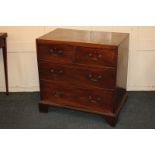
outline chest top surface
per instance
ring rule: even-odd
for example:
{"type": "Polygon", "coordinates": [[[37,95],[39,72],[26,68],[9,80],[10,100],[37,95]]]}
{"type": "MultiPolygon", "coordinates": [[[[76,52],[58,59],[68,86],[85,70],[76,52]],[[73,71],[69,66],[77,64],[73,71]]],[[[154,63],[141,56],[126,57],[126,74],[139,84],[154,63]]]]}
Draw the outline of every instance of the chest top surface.
{"type": "Polygon", "coordinates": [[[38,38],[38,40],[49,41],[54,41],[71,42],[84,43],[97,44],[104,45],[119,46],[121,42],[129,36],[129,34],[127,33],[120,33],[112,32],[94,31],[79,30],[65,29],[61,29],[59,28],[55,30],[38,38]]]}

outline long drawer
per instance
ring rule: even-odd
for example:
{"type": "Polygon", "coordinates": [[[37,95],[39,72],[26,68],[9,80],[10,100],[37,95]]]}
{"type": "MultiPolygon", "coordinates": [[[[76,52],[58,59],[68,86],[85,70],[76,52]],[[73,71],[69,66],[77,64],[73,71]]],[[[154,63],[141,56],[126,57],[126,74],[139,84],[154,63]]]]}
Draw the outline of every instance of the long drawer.
{"type": "Polygon", "coordinates": [[[116,70],[111,68],[100,68],[80,67],[76,65],[72,66],[73,65],[60,64],[48,62],[39,61],[39,71],[40,79],[47,80],[54,82],[54,81],[59,82],[63,82],[69,85],[72,84],[84,86],[95,87],[111,89],[113,89],[115,88],[116,70]]]}
{"type": "Polygon", "coordinates": [[[97,89],[90,89],[79,88],[71,86],[66,85],[62,85],[59,83],[48,82],[43,80],[40,81],[41,93],[41,100],[52,104],[53,103],[62,104],[60,105],[75,107],[80,108],[97,111],[102,112],[109,111],[107,112],[112,112],[112,106],[114,99],[114,92],[112,91],[108,91],[97,89]]]}

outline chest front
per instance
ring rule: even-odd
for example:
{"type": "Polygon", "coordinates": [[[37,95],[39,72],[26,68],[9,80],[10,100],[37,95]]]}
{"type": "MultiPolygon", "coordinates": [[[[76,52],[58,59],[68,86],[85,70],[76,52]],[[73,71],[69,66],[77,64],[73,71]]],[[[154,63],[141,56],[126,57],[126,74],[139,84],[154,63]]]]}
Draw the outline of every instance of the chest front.
{"type": "Polygon", "coordinates": [[[63,30],[57,30],[53,33],[44,36],[44,37],[37,39],[37,52],[39,75],[40,86],[41,100],[39,105],[41,113],[47,111],[49,106],[56,106],[70,108],[78,110],[100,114],[104,115],[109,123],[113,126],[116,122],[116,119],[123,103],[126,97],[127,66],[123,66],[128,62],[122,63],[122,59],[127,61],[128,52],[128,48],[126,44],[128,41],[128,37],[125,37],[124,41],[124,45],[120,45],[106,44],[98,44],[93,41],[89,40],[84,40],[81,35],[80,35],[83,40],[81,43],[77,34],[80,33],[87,34],[85,31],[81,32],[70,30],[63,30]],[[65,33],[67,37],[67,39],[59,32],[61,31],[65,33]],[[74,38],[71,37],[76,34],[74,38]],[[125,49],[127,51],[122,51],[125,49]]]}

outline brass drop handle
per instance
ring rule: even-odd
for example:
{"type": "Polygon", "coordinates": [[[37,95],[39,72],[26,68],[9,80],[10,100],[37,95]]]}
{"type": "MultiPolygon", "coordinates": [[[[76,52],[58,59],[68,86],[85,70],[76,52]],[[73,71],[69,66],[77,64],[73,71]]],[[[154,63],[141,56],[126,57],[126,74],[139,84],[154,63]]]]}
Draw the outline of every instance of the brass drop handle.
{"type": "Polygon", "coordinates": [[[56,49],[55,48],[51,48],[49,51],[52,55],[54,53],[56,49]]]}
{"type": "Polygon", "coordinates": [[[102,58],[102,54],[99,54],[99,53],[94,57],[92,53],[89,53],[88,56],[90,58],[92,59],[90,60],[97,61],[102,58]]]}
{"type": "Polygon", "coordinates": [[[97,77],[94,77],[92,73],[89,73],[88,76],[89,79],[94,82],[98,82],[99,80],[103,79],[102,75],[98,75],[97,77]]]}
{"type": "Polygon", "coordinates": [[[50,73],[58,75],[60,75],[64,73],[63,69],[52,69],[54,68],[50,69],[50,73]]]}
{"type": "Polygon", "coordinates": [[[89,53],[88,56],[91,57],[94,55],[91,53],[89,53]]]}
{"type": "Polygon", "coordinates": [[[57,72],[59,75],[64,73],[65,72],[61,69],[59,70],[57,70],[57,72]]]}
{"type": "Polygon", "coordinates": [[[50,69],[51,74],[52,73],[55,73],[55,70],[54,69],[50,69]]]}
{"type": "Polygon", "coordinates": [[[91,96],[88,96],[89,103],[94,103],[94,104],[99,102],[100,100],[101,102],[101,98],[99,97],[98,96],[95,100],[93,97],[93,96],[89,95],[91,96]]]}
{"type": "Polygon", "coordinates": [[[65,92],[59,91],[55,91],[57,92],[54,92],[53,96],[58,98],[63,97],[64,93],[65,92]]]}
{"type": "Polygon", "coordinates": [[[52,54],[55,55],[63,55],[64,53],[64,51],[62,49],[52,48],[48,51],[52,54]]]}

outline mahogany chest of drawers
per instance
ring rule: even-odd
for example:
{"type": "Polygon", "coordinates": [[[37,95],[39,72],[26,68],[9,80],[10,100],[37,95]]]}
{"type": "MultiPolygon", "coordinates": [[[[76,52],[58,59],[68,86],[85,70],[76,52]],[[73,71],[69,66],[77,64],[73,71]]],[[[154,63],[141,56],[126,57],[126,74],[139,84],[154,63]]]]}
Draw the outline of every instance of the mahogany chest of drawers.
{"type": "Polygon", "coordinates": [[[129,42],[129,34],[125,33],[102,32],[92,31],[77,30],[63,29],[57,29],[41,37],[36,40],[37,48],[37,54],[39,74],[40,88],[40,93],[41,99],[39,104],[39,108],[40,112],[48,112],[48,106],[56,106],[70,108],[83,111],[104,115],[106,120],[109,124],[113,126],[116,124],[118,116],[122,106],[126,99],[127,95],[126,91],[127,79],[128,60],[129,42]]]}

